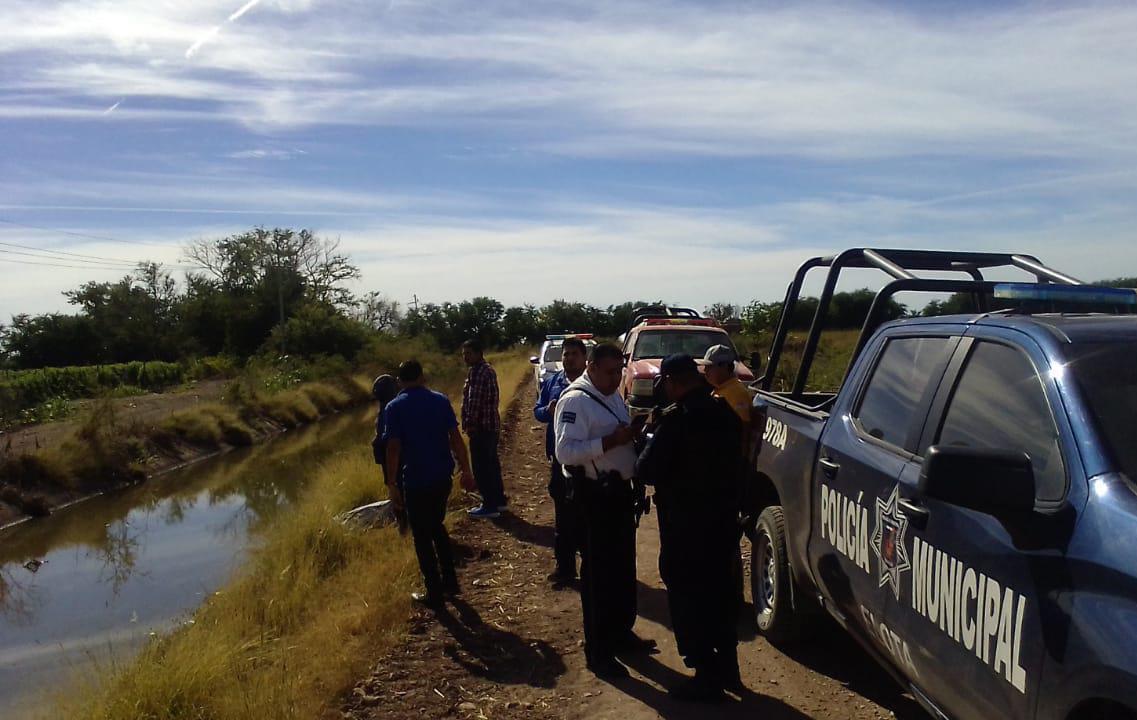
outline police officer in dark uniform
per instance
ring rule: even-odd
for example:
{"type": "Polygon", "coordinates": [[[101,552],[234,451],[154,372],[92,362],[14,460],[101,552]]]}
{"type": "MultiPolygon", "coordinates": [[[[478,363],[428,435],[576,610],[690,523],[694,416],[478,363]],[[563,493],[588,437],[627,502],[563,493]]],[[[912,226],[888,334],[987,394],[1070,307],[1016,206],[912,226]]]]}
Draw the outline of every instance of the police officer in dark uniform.
{"type": "Polygon", "coordinates": [[[723,689],[742,691],[737,658],[736,609],[732,578],[733,559],[737,547],[738,489],[742,474],[741,423],[726,401],[712,395],[712,389],[700,372],[694,359],[686,354],[665,357],[657,382],[671,403],[656,420],[651,438],[639,458],[636,473],[641,481],[654,487],[661,536],[660,571],[667,589],[673,628],[679,651],[688,667],[695,669],[695,677],[670,690],[676,698],[695,701],[723,700],[723,689]]]}

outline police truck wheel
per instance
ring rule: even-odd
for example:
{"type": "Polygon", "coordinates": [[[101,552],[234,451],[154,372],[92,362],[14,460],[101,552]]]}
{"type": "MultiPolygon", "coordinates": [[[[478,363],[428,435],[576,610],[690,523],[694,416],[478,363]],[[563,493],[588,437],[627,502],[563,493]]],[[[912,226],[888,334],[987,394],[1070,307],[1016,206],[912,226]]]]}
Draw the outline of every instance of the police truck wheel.
{"type": "Polygon", "coordinates": [[[796,628],[793,615],[791,581],[785,537],[785,523],[781,506],[772,506],[766,508],[760,515],[753,535],[751,561],[751,587],[757,625],[760,633],[774,643],[784,642],[792,637],[796,628]]]}

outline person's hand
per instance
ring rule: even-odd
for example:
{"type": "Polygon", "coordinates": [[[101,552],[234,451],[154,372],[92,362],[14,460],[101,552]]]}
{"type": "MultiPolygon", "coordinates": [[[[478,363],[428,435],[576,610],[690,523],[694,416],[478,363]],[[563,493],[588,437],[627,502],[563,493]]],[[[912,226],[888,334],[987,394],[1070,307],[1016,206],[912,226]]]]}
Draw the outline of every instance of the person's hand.
{"type": "Polygon", "coordinates": [[[467,491],[474,491],[476,488],[476,484],[475,479],[472,473],[469,469],[464,469],[460,471],[459,480],[461,488],[467,491]]]}
{"type": "Polygon", "coordinates": [[[631,443],[634,439],[636,435],[636,428],[626,425],[621,425],[615,429],[612,433],[604,438],[604,445],[606,449],[625,445],[631,443]]]}
{"type": "Polygon", "coordinates": [[[547,410],[550,414],[554,413],[558,400],[558,398],[553,398],[547,406],[547,410]]]}

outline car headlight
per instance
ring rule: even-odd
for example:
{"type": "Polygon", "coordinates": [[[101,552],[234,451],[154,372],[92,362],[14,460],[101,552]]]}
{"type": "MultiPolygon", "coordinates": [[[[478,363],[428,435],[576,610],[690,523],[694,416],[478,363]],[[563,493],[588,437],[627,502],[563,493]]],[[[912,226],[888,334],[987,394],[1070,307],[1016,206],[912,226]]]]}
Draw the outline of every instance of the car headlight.
{"type": "Polygon", "coordinates": [[[653,379],[649,378],[643,379],[634,379],[631,385],[631,394],[636,396],[645,397],[650,397],[654,394],[653,379]]]}

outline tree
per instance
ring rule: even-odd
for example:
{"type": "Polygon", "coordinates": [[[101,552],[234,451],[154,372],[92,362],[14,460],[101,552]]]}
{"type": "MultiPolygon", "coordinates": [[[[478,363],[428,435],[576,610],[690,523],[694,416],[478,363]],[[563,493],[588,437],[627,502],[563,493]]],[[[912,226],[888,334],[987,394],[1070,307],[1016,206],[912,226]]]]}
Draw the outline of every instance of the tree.
{"type": "Polygon", "coordinates": [[[120,362],[137,359],[174,359],[179,355],[178,326],[178,296],[177,285],[170,273],[157,263],[142,262],[135,271],[116,282],[87,282],[76,290],[64,292],[70,303],[79,307],[92,324],[103,350],[95,361],[120,362]]]}
{"type": "Polygon", "coordinates": [[[538,310],[532,305],[508,308],[502,318],[502,340],[507,345],[522,343],[535,344],[541,342],[546,334],[542,326],[538,310]]]}
{"type": "Polygon", "coordinates": [[[4,350],[10,363],[19,368],[36,368],[50,366],[84,365],[99,362],[105,351],[91,319],[85,316],[53,313],[33,317],[23,314],[14,316],[4,335],[4,350]]]}
{"type": "Polygon", "coordinates": [[[706,316],[715,319],[721,323],[736,316],[738,310],[732,303],[715,303],[705,309],[706,316]]]}
{"type": "Polygon", "coordinates": [[[265,341],[274,327],[281,325],[306,302],[342,309],[349,308],[354,301],[344,282],[359,277],[359,270],[338,250],[339,242],[319,238],[309,230],[255,228],[247,232],[218,239],[196,241],[185,248],[185,258],[204,269],[186,278],[198,301],[195,310],[205,313],[198,321],[210,317],[224,326],[225,350],[241,356],[251,355],[265,341]]]}
{"type": "Polygon", "coordinates": [[[364,325],[374,330],[386,333],[395,332],[398,328],[401,317],[399,302],[384,298],[379,291],[372,291],[353,301],[353,309],[352,316],[364,325]]]}
{"type": "Polygon", "coordinates": [[[308,358],[337,355],[351,361],[365,345],[368,337],[368,329],[355,319],[345,316],[330,304],[306,303],[300,307],[284,325],[276,327],[266,345],[275,351],[308,358]]]}

